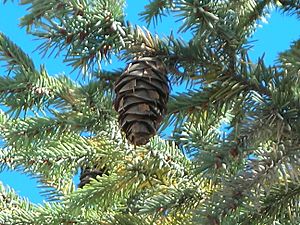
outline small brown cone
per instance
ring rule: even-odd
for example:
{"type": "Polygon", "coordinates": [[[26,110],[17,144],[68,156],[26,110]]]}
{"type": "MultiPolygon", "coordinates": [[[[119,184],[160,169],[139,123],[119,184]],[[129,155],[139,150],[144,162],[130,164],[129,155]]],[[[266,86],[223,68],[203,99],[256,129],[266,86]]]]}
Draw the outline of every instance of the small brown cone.
{"type": "Polygon", "coordinates": [[[166,112],[166,106],[169,95],[168,81],[166,76],[167,72],[165,66],[159,59],[152,57],[142,57],[130,63],[115,84],[115,89],[116,97],[114,102],[114,106],[119,115],[119,123],[123,132],[125,132],[127,140],[132,144],[139,146],[148,143],[149,139],[154,136],[166,112]]]}
{"type": "Polygon", "coordinates": [[[78,183],[78,188],[83,188],[85,185],[90,183],[91,179],[97,179],[97,176],[103,176],[103,174],[104,174],[108,175],[108,171],[107,171],[106,167],[100,168],[100,169],[95,166],[94,167],[94,168],[87,167],[85,168],[81,168],[80,181],[79,185],[78,183]]]}

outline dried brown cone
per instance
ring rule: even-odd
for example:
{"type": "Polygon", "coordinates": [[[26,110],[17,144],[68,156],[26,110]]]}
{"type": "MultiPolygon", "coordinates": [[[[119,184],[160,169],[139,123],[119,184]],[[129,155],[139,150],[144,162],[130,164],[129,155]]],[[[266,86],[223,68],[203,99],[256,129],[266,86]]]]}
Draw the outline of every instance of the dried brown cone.
{"type": "Polygon", "coordinates": [[[125,132],[127,140],[132,144],[139,146],[148,143],[149,139],[155,135],[165,114],[167,109],[166,107],[169,95],[169,89],[166,69],[163,63],[159,59],[152,57],[143,57],[131,62],[127,67],[115,84],[115,89],[116,97],[114,102],[114,106],[119,115],[119,123],[123,132],[125,132]]]}
{"type": "Polygon", "coordinates": [[[97,181],[97,176],[103,176],[103,174],[104,174],[108,175],[108,171],[106,167],[100,168],[100,169],[95,166],[93,167],[95,168],[85,167],[87,168],[82,168],[80,176],[80,183],[78,184],[78,188],[83,188],[85,185],[90,183],[91,179],[96,179],[97,181]]]}

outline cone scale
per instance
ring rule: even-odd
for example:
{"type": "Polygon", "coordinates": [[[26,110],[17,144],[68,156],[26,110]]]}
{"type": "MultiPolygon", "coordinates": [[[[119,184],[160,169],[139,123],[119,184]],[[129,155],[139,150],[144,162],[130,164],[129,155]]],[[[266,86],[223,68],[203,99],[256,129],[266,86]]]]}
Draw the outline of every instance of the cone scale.
{"type": "Polygon", "coordinates": [[[155,135],[166,112],[166,106],[169,95],[168,81],[166,76],[167,72],[163,63],[155,57],[142,57],[131,62],[127,67],[115,84],[115,89],[116,97],[114,103],[114,107],[119,115],[119,123],[122,130],[126,135],[127,140],[132,144],[139,146],[148,143],[150,138],[155,135]]]}

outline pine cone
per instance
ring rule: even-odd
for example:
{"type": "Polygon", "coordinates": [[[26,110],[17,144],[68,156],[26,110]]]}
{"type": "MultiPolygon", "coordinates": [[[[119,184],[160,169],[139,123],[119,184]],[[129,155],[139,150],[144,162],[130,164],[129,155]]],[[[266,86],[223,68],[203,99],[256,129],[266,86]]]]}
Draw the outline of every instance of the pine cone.
{"type": "Polygon", "coordinates": [[[90,182],[91,179],[96,179],[97,176],[103,176],[101,175],[106,174],[108,175],[106,168],[104,167],[100,169],[99,169],[95,167],[91,169],[90,167],[86,167],[85,169],[82,168],[80,176],[80,183],[78,184],[78,188],[82,188],[83,187],[90,182]]]}
{"type": "Polygon", "coordinates": [[[168,100],[169,92],[168,81],[166,76],[167,72],[163,63],[156,58],[150,57],[142,57],[130,63],[115,84],[115,90],[116,96],[114,106],[119,115],[119,123],[123,132],[125,132],[127,140],[131,143],[138,146],[148,143],[149,139],[155,135],[166,111],[166,105],[168,100]]]}

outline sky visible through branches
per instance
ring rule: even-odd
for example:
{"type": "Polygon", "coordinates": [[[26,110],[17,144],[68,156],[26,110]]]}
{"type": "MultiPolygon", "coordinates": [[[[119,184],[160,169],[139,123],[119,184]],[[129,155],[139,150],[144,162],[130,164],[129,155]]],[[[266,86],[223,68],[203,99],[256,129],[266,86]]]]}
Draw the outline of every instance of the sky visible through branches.
{"type": "MultiPolygon", "coordinates": [[[[252,38],[251,44],[254,46],[250,54],[252,60],[255,61],[265,53],[264,57],[266,64],[272,64],[276,58],[278,53],[288,48],[291,42],[299,38],[296,27],[299,27],[299,23],[295,17],[291,17],[274,10],[271,14],[270,18],[267,18],[268,23],[262,23],[260,27],[256,32],[252,38]]],[[[16,3],[8,3],[5,5],[0,4],[0,32],[4,33],[13,41],[17,44],[27,53],[31,56],[36,65],[45,64],[49,74],[55,75],[61,73],[70,74],[71,70],[67,65],[62,63],[63,59],[62,53],[57,59],[52,56],[43,58],[34,50],[38,45],[40,41],[34,40],[32,36],[26,35],[26,31],[18,26],[18,21],[25,13],[26,8],[18,6],[16,3]]],[[[0,181],[9,186],[15,189],[18,194],[28,197],[33,203],[41,203],[45,199],[39,192],[41,191],[35,179],[20,172],[5,171],[0,174],[0,181]]],[[[133,24],[137,24],[141,26],[146,25],[139,20],[138,13],[142,11],[144,6],[149,0],[138,1],[134,0],[127,0],[127,7],[125,10],[127,14],[127,19],[133,24]]],[[[160,36],[169,35],[172,30],[176,30],[180,23],[175,23],[176,18],[162,18],[163,22],[156,27],[151,26],[149,31],[156,33],[160,36]]],[[[106,69],[113,69],[123,67],[125,65],[114,60],[111,65],[102,65],[106,69]]],[[[187,41],[190,36],[187,32],[186,34],[175,34],[187,41]]],[[[177,88],[173,88],[172,92],[181,92],[185,90],[182,86],[177,88]]],[[[0,69],[0,75],[6,75],[5,70],[2,66],[0,69]]],[[[76,71],[70,75],[75,79],[78,77],[76,71]]],[[[78,175],[74,179],[78,184],[78,175]]],[[[0,146],[3,144],[0,139],[0,146]]]]}

